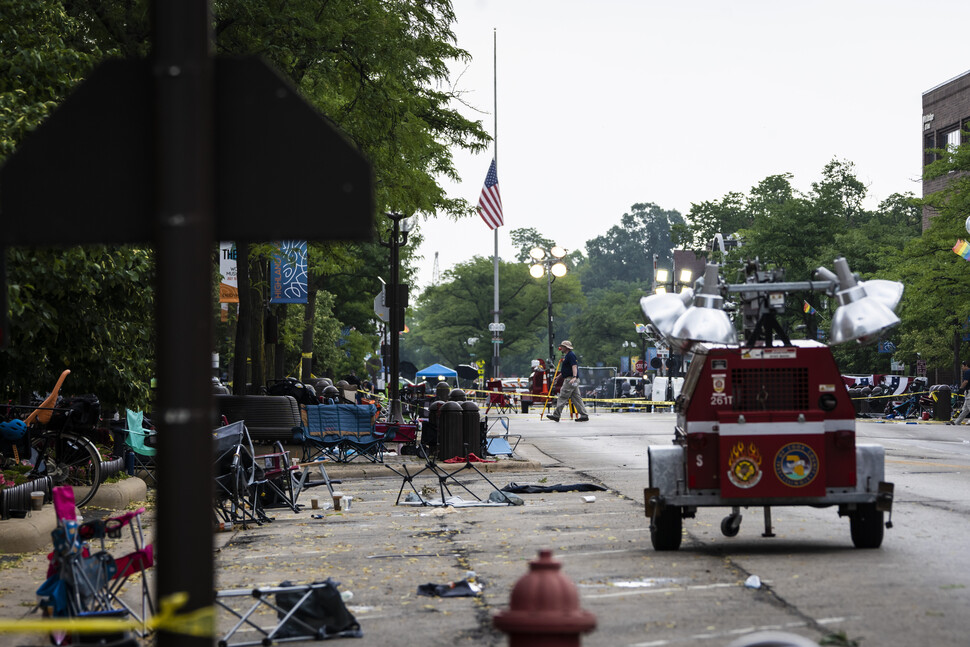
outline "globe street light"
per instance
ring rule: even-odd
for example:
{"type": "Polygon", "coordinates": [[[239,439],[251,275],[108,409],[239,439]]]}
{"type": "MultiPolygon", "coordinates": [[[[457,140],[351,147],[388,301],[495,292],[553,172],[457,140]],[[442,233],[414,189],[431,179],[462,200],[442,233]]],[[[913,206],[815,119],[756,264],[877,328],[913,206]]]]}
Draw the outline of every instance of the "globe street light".
{"type": "Polygon", "coordinates": [[[565,276],[568,269],[562,260],[567,253],[565,249],[554,245],[549,251],[536,247],[528,252],[534,261],[530,268],[530,274],[535,278],[540,278],[545,274],[547,278],[547,300],[549,357],[550,365],[554,358],[552,301],[551,284],[557,278],[565,276]]]}
{"type": "Polygon", "coordinates": [[[389,311],[388,332],[390,351],[388,393],[389,405],[388,422],[394,424],[404,424],[404,420],[399,395],[399,334],[404,328],[404,313],[408,303],[408,285],[400,283],[400,248],[406,245],[408,234],[412,227],[412,221],[405,215],[398,213],[385,213],[392,223],[388,239],[380,241],[381,245],[390,249],[390,285],[386,286],[388,291],[386,301],[389,311]]]}

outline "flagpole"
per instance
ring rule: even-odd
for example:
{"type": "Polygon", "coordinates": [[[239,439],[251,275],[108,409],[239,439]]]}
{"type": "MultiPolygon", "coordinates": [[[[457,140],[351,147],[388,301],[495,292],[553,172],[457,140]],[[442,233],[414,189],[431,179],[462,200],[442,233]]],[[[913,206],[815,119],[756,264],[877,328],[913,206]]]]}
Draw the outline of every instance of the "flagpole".
{"type": "MultiPolygon", "coordinates": [[[[499,268],[498,245],[498,235],[499,227],[495,227],[493,231],[494,235],[494,250],[493,259],[494,281],[493,310],[493,378],[498,379],[500,375],[500,350],[502,339],[502,333],[500,324],[499,291],[499,268]]],[[[493,147],[495,164],[497,165],[497,29],[493,28],[493,95],[494,107],[493,111],[494,121],[493,147]]]]}

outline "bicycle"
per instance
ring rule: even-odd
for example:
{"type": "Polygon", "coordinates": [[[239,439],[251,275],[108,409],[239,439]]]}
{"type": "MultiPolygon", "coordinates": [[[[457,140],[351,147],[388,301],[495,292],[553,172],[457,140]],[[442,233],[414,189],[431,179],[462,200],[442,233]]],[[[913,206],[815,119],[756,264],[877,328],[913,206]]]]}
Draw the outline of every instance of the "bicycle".
{"type": "MultiPolygon", "coordinates": [[[[80,508],[92,499],[100,486],[102,457],[96,446],[90,439],[73,430],[72,410],[54,408],[60,388],[70,371],[64,370],[49,396],[38,405],[5,405],[8,419],[0,422],[0,430],[5,439],[29,437],[30,457],[20,457],[14,442],[14,457],[29,461],[33,467],[27,474],[28,479],[50,476],[53,486],[66,485],[74,489],[76,503],[80,508]],[[55,430],[47,427],[55,411],[65,413],[64,427],[55,430]],[[22,419],[12,411],[30,409],[26,417],[22,419]]],[[[0,465],[6,461],[0,455],[0,465]]]]}

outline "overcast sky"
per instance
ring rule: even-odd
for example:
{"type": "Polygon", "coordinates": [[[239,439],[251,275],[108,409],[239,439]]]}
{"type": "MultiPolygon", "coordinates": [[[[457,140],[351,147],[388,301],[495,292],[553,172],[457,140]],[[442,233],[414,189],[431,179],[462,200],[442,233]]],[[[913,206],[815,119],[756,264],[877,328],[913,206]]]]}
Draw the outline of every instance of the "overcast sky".
{"type": "MultiPolygon", "coordinates": [[[[479,112],[463,108],[463,113],[482,120],[487,132],[496,135],[493,90],[493,29],[497,36],[497,114],[498,174],[506,225],[499,229],[499,257],[513,259],[509,230],[529,226],[568,249],[584,249],[584,241],[607,232],[635,202],[652,202],[687,215],[692,203],[719,199],[731,191],[746,193],[766,176],[790,172],[795,188],[807,191],[833,157],[854,162],[857,177],[868,186],[870,208],[894,192],[920,194],[922,93],[970,69],[970,53],[964,33],[970,19],[968,0],[681,0],[455,0],[457,43],[474,57],[467,66],[455,67],[455,86],[479,112]]],[[[441,273],[474,255],[492,256],[494,235],[477,216],[457,223],[442,217],[424,222],[418,288],[430,284],[436,251],[441,273]]],[[[477,203],[492,155],[492,151],[475,156],[455,152],[461,184],[446,183],[450,195],[477,203]]]]}

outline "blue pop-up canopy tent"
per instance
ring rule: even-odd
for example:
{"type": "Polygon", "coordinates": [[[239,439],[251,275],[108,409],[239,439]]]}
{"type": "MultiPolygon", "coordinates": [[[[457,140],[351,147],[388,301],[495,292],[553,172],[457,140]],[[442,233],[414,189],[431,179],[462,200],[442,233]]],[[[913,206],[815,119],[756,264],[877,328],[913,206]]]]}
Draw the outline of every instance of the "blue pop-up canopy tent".
{"type": "Polygon", "coordinates": [[[439,378],[456,378],[458,373],[454,370],[437,363],[436,363],[416,372],[416,379],[439,378]]]}

